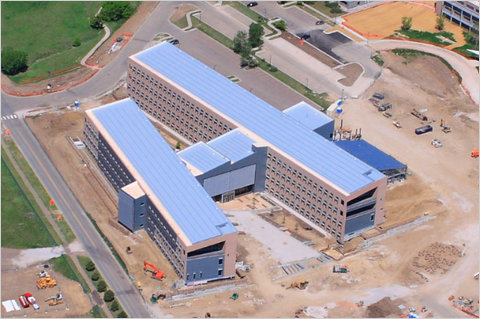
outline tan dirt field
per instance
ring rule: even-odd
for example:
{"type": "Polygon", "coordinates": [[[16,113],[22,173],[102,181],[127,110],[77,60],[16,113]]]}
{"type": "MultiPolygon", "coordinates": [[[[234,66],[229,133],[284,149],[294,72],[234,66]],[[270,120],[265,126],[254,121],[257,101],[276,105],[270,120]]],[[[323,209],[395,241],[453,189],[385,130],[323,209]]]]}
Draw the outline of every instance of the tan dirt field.
{"type": "MultiPolygon", "coordinates": [[[[36,311],[31,307],[7,313],[2,306],[1,315],[3,318],[24,317],[34,318],[35,317],[42,317],[46,318],[53,317],[59,318],[74,317],[88,317],[88,312],[92,309],[93,305],[85,293],[84,295],[81,285],[78,282],[71,280],[58,273],[54,272],[51,268],[47,269],[49,273],[57,282],[57,286],[40,290],[37,290],[36,285],[37,275],[43,268],[43,264],[27,267],[29,268],[15,270],[14,268],[6,269],[2,269],[2,292],[2,300],[15,299],[20,307],[21,307],[17,297],[29,291],[36,299],[41,309],[36,311]],[[64,303],[54,306],[50,306],[44,300],[49,297],[59,292],[63,293],[64,303]]],[[[13,249],[5,256],[12,256],[16,254],[13,249]]],[[[2,260],[4,255],[2,248],[2,260]]]]}
{"type": "MultiPolygon", "coordinates": [[[[396,30],[400,29],[402,16],[408,16],[413,18],[412,25],[412,29],[431,32],[439,32],[435,28],[437,15],[432,7],[423,3],[415,4],[408,2],[396,1],[398,2],[387,2],[384,4],[342,17],[347,21],[347,24],[365,34],[376,35],[375,37],[365,36],[371,39],[383,38],[394,34],[396,30]]],[[[465,42],[463,34],[464,29],[445,18],[445,25],[444,30],[453,33],[457,43],[447,47],[454,47],[463,46],[465,42]]]]}

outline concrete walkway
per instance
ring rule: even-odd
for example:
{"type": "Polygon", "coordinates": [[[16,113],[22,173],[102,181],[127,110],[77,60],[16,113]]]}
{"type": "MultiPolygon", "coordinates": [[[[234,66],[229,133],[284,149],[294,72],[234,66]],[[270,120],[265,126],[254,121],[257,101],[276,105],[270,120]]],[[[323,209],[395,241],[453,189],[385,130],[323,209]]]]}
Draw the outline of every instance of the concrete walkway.
{"type": "Polygon", "coordinates": [[[253,236],[253,237],[264,245],[266,251],[270,253],[274,259],[283,264],[310,258],[315,258],[322,255],[314,249],[302,243],[296,239],[288,235],[263,219],[250,211],[224,211],[232,222],[239,223],[236,227],[239,231],[243,231],[253,236]]]}
{"type": "Polygon", "coordinates": [[[469,94],[473,101],[477,104],[479,104],[480,98],[479,75],[476,69],[479,61],[467,59],[460,55],[449,50],[432,45],[422,43],[398,40],[376,40],[374,41],[369,41],[371,47],[375,50],[383,51],[397,49],[412,49],[430,53],[443,58],[459,73],[462,78],[462,86],[469,94]]]}
{"type": "MultiPolygon", "coordinates": [[[[92,68],[92,67],[92,66],[86,64],[86,62],[95,52],[109,37],[111,33],[111,32],[107,25],[104,24],[105,35],[102,38],[85,56],[80,62],[83,66],[92,68]]],[[[94,68],[99,68],[97,67],[93,67],[94,68]]]]}

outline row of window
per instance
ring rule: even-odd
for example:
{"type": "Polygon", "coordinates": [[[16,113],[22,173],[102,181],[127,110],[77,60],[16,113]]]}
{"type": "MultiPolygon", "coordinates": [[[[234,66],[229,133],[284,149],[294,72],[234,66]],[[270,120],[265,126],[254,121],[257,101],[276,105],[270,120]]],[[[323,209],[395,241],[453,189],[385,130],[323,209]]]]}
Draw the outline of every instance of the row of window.
{"type": "Polygon", "coordinates": [[[157,245],[162,251],[164,255],[172,266],[173,266],[176,273],[180,276],[183,274],[184,264],[178,257],[174,252],[162,234],[157,228],[155,224],[150,221],[147,225],[147,232],[157,245]]]}

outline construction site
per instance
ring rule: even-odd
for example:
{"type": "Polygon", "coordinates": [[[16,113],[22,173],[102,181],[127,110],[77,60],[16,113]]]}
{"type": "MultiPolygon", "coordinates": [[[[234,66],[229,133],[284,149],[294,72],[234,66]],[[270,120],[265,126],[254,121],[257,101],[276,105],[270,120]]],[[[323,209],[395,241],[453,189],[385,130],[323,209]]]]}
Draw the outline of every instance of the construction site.
{"type": "MultiPolygon", "coordinates": [[[[128,275],[155,317],[286,317],[309,318],[346,317],[479,317],[478,268],[478,120],[478,107],[464,91],[456,74],[438,59],[431,56],[402,56],[389,51],[379,53],[384,63],[381,75],[360,99],[344,100],[341,113],[334,114],[336,133],[345,139],[362,138],[409,166],[403,179],[388,184],[386,195],[386,221],[342,245],[314,229],[263,194],[246,194],[226,203],[216,202],[238,231],[236,278],[194,286],[181,285],[173,268],[144,230],[133,233],[118,223],[117,195],[89,153],[77,143],[82,139],[85,111],[127,97],[126,87],[122,86],[99,100],[82,103],[80,109],[56,107],[27,115],[27,123],[85,210],[89,212],[128,268],[128,275]],[[426,126],[432,129],[417,130],[426,126]]],[[[15,300],[25,317],[80,317],[91,309],[93,303],[82,291],[80,284],[55,273],[42,263],[23,265],[15,264],[16,253],[2,250],[2,295],[4,300],[15,300]],[[29,307],[22,307],[23,295],[29,307]]],[[[173,149],[186,146],[156,121],[155,126],[173,149]]],[[[6,312],[3,306],[2,317],[17,317],[19,312],[6,312]]],[[[365,33],[382,33],[378,30],[365,29],[365,33]]]]}

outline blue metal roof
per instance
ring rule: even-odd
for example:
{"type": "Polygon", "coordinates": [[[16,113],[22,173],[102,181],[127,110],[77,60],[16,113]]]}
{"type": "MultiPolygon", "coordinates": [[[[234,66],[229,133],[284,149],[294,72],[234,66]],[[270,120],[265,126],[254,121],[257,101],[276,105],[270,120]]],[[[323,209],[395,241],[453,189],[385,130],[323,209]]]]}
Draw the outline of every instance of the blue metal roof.
{"type": "MultiPolygon", "coordinates": [[[[135,168],[153,192],[150,196],[156,196],[181,229],[192,243],[200,242],[218,236],[236,231],[236,229],[195,178],[190,173],[184,164],[132,99],[126,99],[91,110],[124,154],[126,158],[135,168]]],[[[137,182],[142,186],[141,181],[137,182]]]]}
{"type": "Polygon", "coordinates": [[[175,83],[215,108],[220,112],[237,122],[245,128],[256,134],[274,146],[310,168],[348,193],[352,193],[359,189],[385,177],[384,175],[304,126],[296,122],[290,117],[215,71],[169,43],[162,43],[134,55],[134,58],[155,70],[175,83]]]}
{"type": "Polygon", "coordinates": [[[211,147],[230,159],[231,161],[236,162],[252,154],[253,155],[252,146],[255,142],[251,139],[242,133],[237,129],[235,129],[208,142],[207,144],[211,147]]]}
{"type": "Polygon", "coordinates": [[[304,125],[311,130],[314,130],[320,127],[333,121],[334,120],[322,112],[316,109],[312,106],[303,101],[283,111],[284,113],[293,118],[297,121],[304,125]]]}
{"type": "Polygon", "coordinates": [[[358,158],[376,169],[381,171],[385,170],[402,168],[407,166],[391,156],[385,153],[371,144],[363,140],[355,140],[351,141],[345,140],[333,142],[337,145],[354,156],[358,158]]]}
{"type": "Polygon", "coordinates": [[[203,142],[199,142],[177,153],[184,160],[198,169],[204,173],[209,171],[229,161],[229,160],[220,154],[214,149],[203,142]]]}

